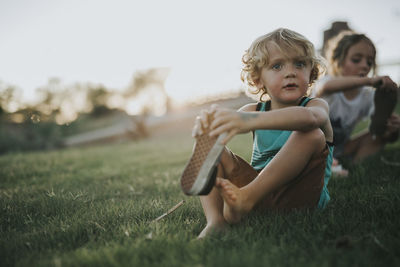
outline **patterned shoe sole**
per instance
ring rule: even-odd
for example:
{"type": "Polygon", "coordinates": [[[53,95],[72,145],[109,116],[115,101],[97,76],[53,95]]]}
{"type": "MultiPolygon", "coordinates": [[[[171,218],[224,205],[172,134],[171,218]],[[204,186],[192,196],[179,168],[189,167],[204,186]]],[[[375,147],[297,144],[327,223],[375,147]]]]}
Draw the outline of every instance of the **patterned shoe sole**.
{"type": "Polygon", "coordinates": [[[217,168],[216,168],[219,162],[219,158],[224,148],[221,142],[226,136],[226,132],[217,137],[210,137],[207,133],[197,137],[193,153],[181,176],[181,188],[186,195],[207,195],[211,190],[214,184],[216,175],[217,168]]]}
{"type": "Polygon", "coordinates": [[[380,90],[379,89],[375,91],[374,101],[375,109],[374,113],[371,117],[371,123],[369,128],[370,134],[379,136],[383,135],[386,129],[386,124],[388,119],[392,113],[396,105],[397,99],[397,91],[389,91],[391,92],[380,90]]]}

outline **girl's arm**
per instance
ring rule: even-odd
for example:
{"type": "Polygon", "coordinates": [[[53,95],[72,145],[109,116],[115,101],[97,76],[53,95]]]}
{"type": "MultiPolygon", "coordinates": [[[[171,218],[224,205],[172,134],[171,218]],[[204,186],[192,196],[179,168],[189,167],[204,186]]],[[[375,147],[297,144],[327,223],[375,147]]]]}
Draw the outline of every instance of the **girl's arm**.
{"type": "Polygon", "coordinates": [[[228,109],[214,108],[214,120],[210,126],[211,130],[210,135],[218,135],[224,132],[228,132],[227,136],[222,142],[226,144],[234,135],[258,129],[284,130],[299,131],[308,131],[313,129],[320,128],[325,134],[327,141],[331,141],[332,137],[328,114],[329,114],[328,104],[322,99],[314,99],[310,101],[306,107],[302,107],[296,106],[274,110],[266,112],[248,112],[238,111],[238,112],[228,109]]]}
{"type": "Polygon", "coordinates": [[[340,77],[333,77],[329,79],[321,84],[319,90],[317,90],[316,96],[319,97],[326,95],[349,90],[357,88],[363,86],[371,86],[376,87],[382,84],[382,80],[386,77],[377,76],[379,77],[369,77],[347,76],[342,76],[340,77]]]}

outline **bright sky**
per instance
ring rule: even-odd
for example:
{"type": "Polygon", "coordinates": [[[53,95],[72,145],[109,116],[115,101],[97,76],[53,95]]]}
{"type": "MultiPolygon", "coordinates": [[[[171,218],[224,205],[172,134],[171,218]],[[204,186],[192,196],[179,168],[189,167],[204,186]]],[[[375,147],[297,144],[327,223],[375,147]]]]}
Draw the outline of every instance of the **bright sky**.
{"type": "MultiPolygon", "coordinates": [[[[320,49],[322,42],[322,32],[329,27],[332,21],[345,19],[354,30],[367,33],[378,47],[378,62],[400,61],[400,1],[396,0],[284,0],[280,1],[256,0],[237,1],[233,0],[148,0],[144,1],[128,0],[0,0],[0,81],[20,87],[23,91],[26,99],[32,98],[36,88],[47,84],[49,77],[59,77],[65,85],[80,82],[100,83],[111,89],[124,89],[130,83],[133,73],[138,70],[154,67],[171,67],[171,72],[166,84],[168,93],[177,100],[239,88],[242,84],[240,80],[241,56],[255,38],[279,27],[287,27],[304,35],[320,49]]],[[[399,80],[399,76],[393,78],[399,80]]]]}

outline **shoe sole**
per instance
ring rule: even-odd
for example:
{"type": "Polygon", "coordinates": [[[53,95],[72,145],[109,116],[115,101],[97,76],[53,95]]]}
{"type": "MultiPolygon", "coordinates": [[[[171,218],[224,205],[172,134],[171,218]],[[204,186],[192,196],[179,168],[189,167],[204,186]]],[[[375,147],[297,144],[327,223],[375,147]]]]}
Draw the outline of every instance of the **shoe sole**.
{"type": "Polygon", "coordinates": [[[217,165],[218,165],[220,156],[225,146],[221,142],[226,136],[226,132],[216,137],[211,137],[207,134],[204,134],[196,138],[196,141],[193,153],[182,174],[181,179],[181,188],[186,195],[207,195],[211,190],[214,185],[217,172],[217,165]]]}
{"type": "Polygon", "coordinates": [[[374,113],[371,117],[371,121],[370,125],[369,130],[371,134],[377,136],[381,136],[385,133],[386,129],[387,120],[391,115],[396,105],[397,99],[397,90],[389,91],[379,90],[379,89],[375,91],[374,101],[375,109],[374,113]]]}

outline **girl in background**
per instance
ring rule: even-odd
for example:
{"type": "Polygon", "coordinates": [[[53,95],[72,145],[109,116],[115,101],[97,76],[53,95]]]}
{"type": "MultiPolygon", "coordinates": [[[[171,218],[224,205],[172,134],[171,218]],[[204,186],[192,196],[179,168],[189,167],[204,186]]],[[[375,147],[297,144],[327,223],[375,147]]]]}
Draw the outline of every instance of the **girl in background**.
{"type": "Polygon", "coordinates": [[[400,126],[400,119],[399,115],[392,113],[396,104],[398,87],[389,76],[375,76],[376,70],[376,49],[372,41],[365,35],[347,31],[338,35],[330,44],[327,51],[327,58],[329,62],[328,75],[316,83],[313,95],[324,98],[328,102],[330,109],[329,114],[333,129],[334,137],[334,160],[332,172],[342,176],[348,176],[348,171],[342,168],[337,159],[343,156],[349,156],[354,163],[358,162],[369,156],[374,154],[381,150],[386,144],[397,140],[400,126]],[[357,122],[372,114],[369,129],[351,138],[351,134],[357,122]]]}

